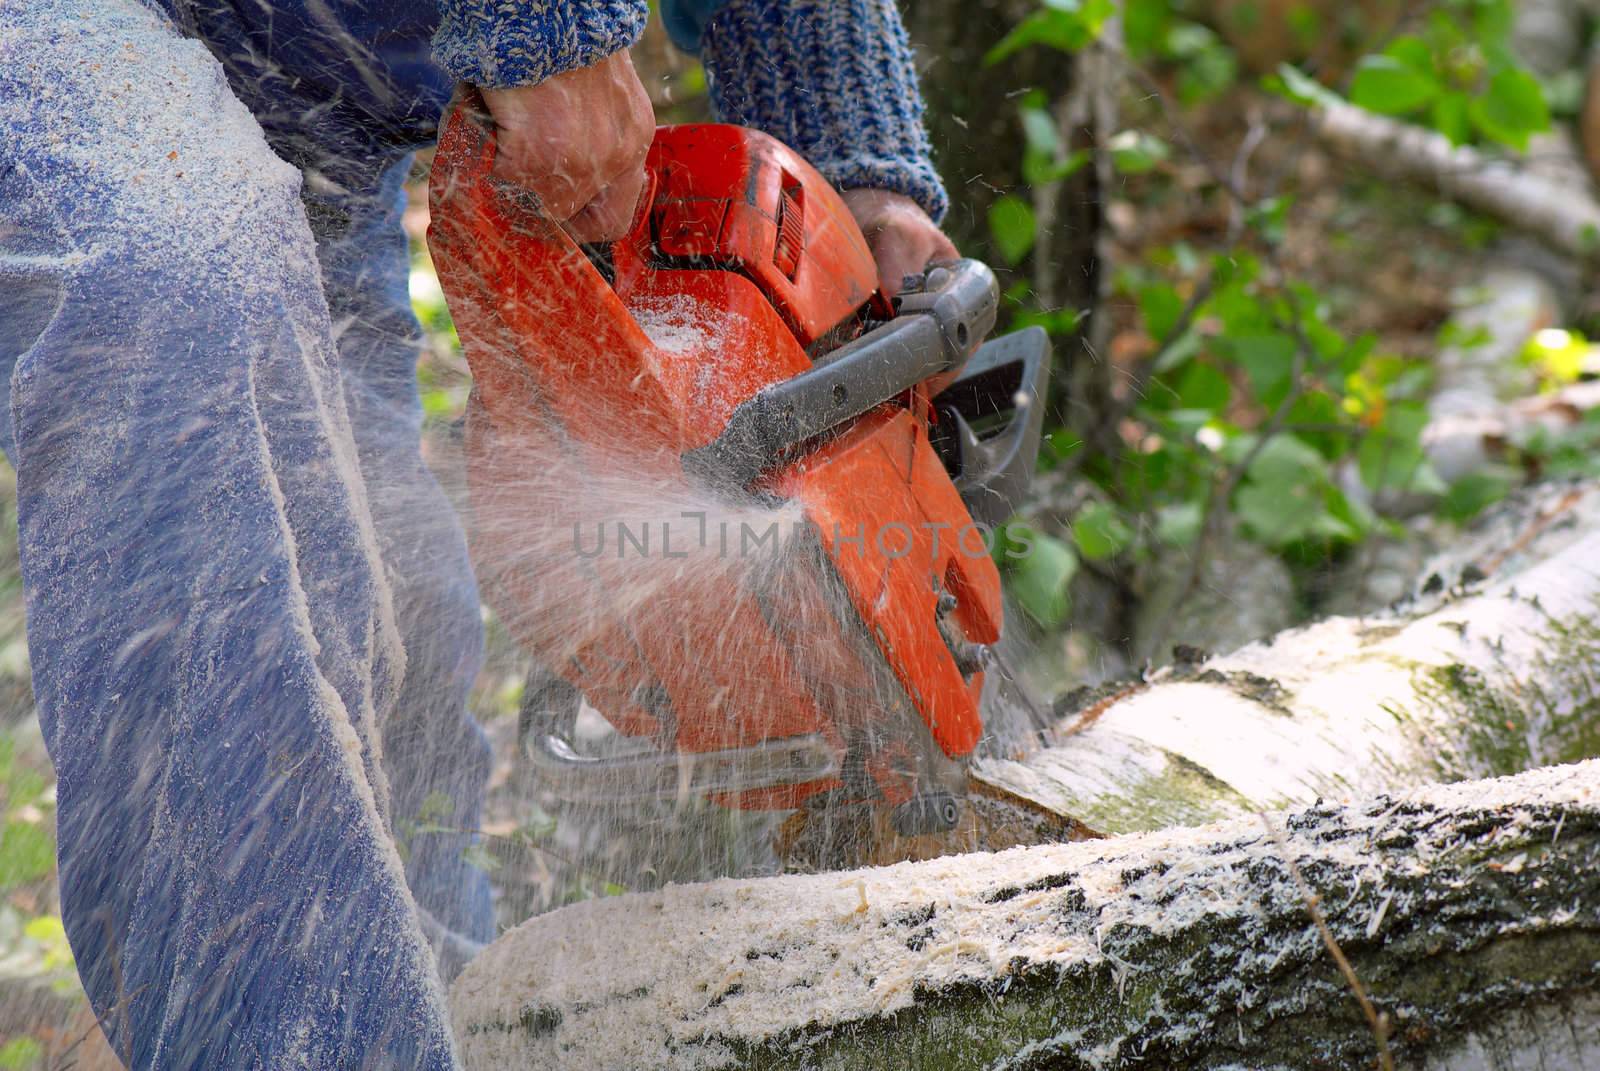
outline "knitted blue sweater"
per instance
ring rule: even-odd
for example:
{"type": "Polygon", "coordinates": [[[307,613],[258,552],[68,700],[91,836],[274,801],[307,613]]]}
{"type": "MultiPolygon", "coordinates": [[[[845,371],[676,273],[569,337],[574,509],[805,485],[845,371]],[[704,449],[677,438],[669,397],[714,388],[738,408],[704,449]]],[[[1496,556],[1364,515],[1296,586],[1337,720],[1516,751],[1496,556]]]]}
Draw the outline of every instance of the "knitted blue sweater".
{"type": "MultiPolygon", "coordinates": [[[[799,152],[840,188],[879,187],[907,194],[940,220],[949,202],[933,165],[907,36],[893,0],[662,0],[663,17],[675,41],[691,50],[699,48],[707,70],[714,109],[720,119],[766,130],[799,152]]],[[[560,72],[592,64],[638,40],[647,16],[647,0],[440,0],[442,20],[434,42],[435,58],[460,80],[491,88],[535,83],[560,72]]]]}

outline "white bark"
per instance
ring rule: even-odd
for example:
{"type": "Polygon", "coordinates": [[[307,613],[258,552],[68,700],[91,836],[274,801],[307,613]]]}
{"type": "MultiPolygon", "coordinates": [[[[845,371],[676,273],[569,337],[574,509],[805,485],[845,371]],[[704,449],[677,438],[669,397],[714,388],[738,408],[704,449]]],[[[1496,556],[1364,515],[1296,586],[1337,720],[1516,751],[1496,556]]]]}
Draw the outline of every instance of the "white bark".
{"type": "Polygon", "coordinates": [[[1060,742],[1023,761],[984,761],[977,777],[1111,837],[845,872],[692,885],[580,904],[525,922],[471,963],[452,990],[451,1005],[467,1068],[600,1067],[1344,1067],[1371,1066],[1378,1043],[1318,936],[1285,854],[1314,890],[1333,936],[1391,1026],[1387,1042],[1403,1067],[1582,1067],[1600,1062],[1594,991],[1600,975],[1600,762],[1543,767],[1600,750],[1600,484],[1545,487],[1487,519],[1422,577],[1416,597],[1382,617],[1324,622],[1200,665],[1175,667],[1132,693],[1069,713],[1060,742]],[[1513,778],[1431,785],[1540,766],[1513,778]]]}
{"type": "Polygon", "coordinates": [[[1566,1003],[1600,982],[1600,763],[1592,762],[1270,818],[1249,817],[1218,825],[821,875],[709,883],[584,903],[535,918],[497,941],[456,983],[450,999],[467,1069],[579,1068],[1336,1067],[1372,1067],[1377,1042],[1314,929],[1287,857],[1317,892],[1329,928],[1390,1027],[1389,1045],[1405,1067],[1585,1067],[1598,1055],[1593,1002],[1566,1003]],[[1553,1040],[1521,1035],[1516,1026],[1564,1022],[1573,1028],[1553,1040]],[[1545,1063],[1512,1062],[1519,1053],[1544,1054],[1545,1063]]]}
{"type": "Polygon", "coordinates": [[[1459,286],[1452,295],[1452,314],[1441,335],[1443,342],[1433,361],[1435,378],[1428,405],[1430,417],[1436,419],[1495,410],[1509,401],[1532,394],[1537,384],[1531,367],[1517,359],[1539,329],[1559,325],[1563,306],[1555,286],[1542,272],[1514,262],[1490,261],[1470,284],[1459,286]]]}
{"type": "Polygon", "coordinates": [[[1202,665],[1164,669],[1145,686],[1108,686],[1101,696],[1087,694],[1067,718],[1060,743],[1021,761],[984,759],[976,768],[976,778],[1109,834],[1158,829],[1333,798],[1401,789],[1429,782],[1492,775],[1599,753],[1600,619],[1600,484],[1547,487],[1483,523],[1483,529],[1422,575],[1415,599],[1389,614],[1363,619],[1335,618],[1285,633],[1202,665]]]}

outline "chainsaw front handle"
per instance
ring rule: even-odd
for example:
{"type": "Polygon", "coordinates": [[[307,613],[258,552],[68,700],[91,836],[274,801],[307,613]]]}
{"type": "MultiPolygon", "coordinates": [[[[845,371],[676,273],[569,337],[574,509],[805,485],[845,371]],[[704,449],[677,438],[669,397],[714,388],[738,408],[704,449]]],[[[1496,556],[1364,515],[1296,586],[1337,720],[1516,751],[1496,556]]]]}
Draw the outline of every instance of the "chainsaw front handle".
{"type": "Polygon", "coordinates": [[[959,371],[997,321],[998,287],[992,271],[980,261],[964,259],[933,267],[895,298],[898,315],[823,357],[809,371],[767,387],[738,406],[718,439],[684,455],[685,469],[713,486],[745,488],[806,442],[931,379],[959,371]]]}

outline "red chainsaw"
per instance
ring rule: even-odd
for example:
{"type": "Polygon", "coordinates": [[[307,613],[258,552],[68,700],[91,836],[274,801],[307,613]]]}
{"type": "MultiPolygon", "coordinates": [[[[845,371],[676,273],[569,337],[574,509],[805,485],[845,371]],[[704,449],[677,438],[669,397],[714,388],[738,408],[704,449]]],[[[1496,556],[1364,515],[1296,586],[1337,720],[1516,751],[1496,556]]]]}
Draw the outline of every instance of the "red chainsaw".
{"type": "Polygon", "coordinates": [[[736,126],[701,124],[660,127],[646,163],[651,190],[625,239],[582,249],[522,195],[493,180],[494,136],[487,119],[466,105],[451,111],[432,168],[429,246],[474,379],[466,431],[473,556],[489,603],[549,677],[525,699],[523,732],[543,785],[568,800],[665,799],[692,792],[738,808],[796,808],[831,799],[889,805],[900,833],[942,832],[959,820],[964,761],[979,747],[1004,674],[995,659],[1003,622],[1000,576],[984,542],[1024,491],[1037,456],[1049,359],[1046,334],[1035,327],[988,342],[999,300],[991,270],[971,259],[931,267],[889,301],[880,292],[869,246],[837,192],[810,164],[769,136],[736,126]],[[565,508],[582,509],[590,475],[659,489],[667,501],[725,503],[728,517],[773,516],[785,521],[782,560],[751,566],[718,541],[699,510],[693,560],[656,567],[640,596],[640,544],[578,554],[565,508]],[[580,699],[639,747],[588,754],[571,729],[580,699]],[[530,510],[517,491],[549,470],[572,489],[530,510]],[[552,598],[552,557],[561,553],[561,582],[552,598]]]}

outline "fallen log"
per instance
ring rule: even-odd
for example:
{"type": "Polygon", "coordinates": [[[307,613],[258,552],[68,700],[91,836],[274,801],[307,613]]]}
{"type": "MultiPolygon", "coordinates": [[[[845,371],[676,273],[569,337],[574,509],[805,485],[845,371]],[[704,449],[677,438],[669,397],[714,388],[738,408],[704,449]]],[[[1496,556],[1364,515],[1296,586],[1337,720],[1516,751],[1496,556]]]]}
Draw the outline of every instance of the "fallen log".
{"type": "MultiPolygon", "coordinates": [[[[1204,822],[1333,798],[1407,789],[1421,784],[1493,776],[1600,754],[1600,484],[1578,483],[1538,488],[1488,519],[1419,577],[1415,597],[1381,616],[1329,619],[1213,659],[1181,663],[1136,682],[1107,685],[1067,705],[1059,743],[1022,759],[985,759],[975,768],[975,779],[1107,835],[1204,822]]],[[[1181,642],[1204,643],[1204,637],[1177,637],[1181,642]]]]}
{"type": "Polygon", "coordinates": [[[1402,121],[1373,113],[1329,95],[1314,101],[1319,139],[1337,153],[1387,178],[1425,185],[1466,206],[1494,216],[1577,261],[1593,263],[1600,254],[1600,206],[1575,167],[1553,175],[1525,163],[1492,155],[1475,147],[1453,145],[1445,135],[1402,121]]]}
{"type": "Polygon", "coordinates": [[[1211,826],[819,875],[714,882],[583,903],[525,922],[473,962],[452,989],[452,1008],[466,1068],[864,1068],[1372,1067],[1381,1046],[1405,1067],[1591,1067],[1600,1060],[1600,788],[1600,761],[1495,780],[1434,787],[1342,805],[1325,802],[1280,818],[1249,817],[1211,826]],[[1303,887],[1313,889],[1328,929],[1381,1018],[1375,1033],[1311,920],[1303,887]]]}
{"type": "Polygon", "coordinates": [[[1600,484],[1539,487],[1484,521],[1420,577],[1415,595],[1383,616],[1322,622],[1221,658],[1191,657],[1157,675],[1069,704],[1055,744],[1025,758],[984,760],[977,779],[1103,838],[862,870],[693,885],[579,904],[526,922],[473,961],[452,989],[452,1010],[468,1069],[537,1067],[1371,1067],[1381,1046],[1411,1067],[1600,1066],[1600,869],[1600,763],[1547,767],[1600,751],[1600,484]],[[1341,949],[1381,1018],[1375,1030],[1329,956],[1329,942],[1341,949]],[[1431,785],[1527,770],[1510,779],[1431,785]],[[1312,921],[1312,904],[1327,921],[1326,942],[1312,921]]]}

